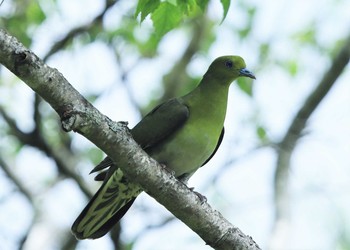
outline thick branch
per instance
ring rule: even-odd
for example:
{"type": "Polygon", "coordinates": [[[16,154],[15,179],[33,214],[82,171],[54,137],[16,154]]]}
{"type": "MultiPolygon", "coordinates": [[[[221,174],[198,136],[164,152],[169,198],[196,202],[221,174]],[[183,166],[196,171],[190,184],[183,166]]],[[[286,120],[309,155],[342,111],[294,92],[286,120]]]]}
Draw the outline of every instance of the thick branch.
{"type": "Polygon", "coordinates": [[[217,211],[211,208],[209,204],[201,202],[199,198],[189,189],[161,167],[158,163],[147,155],[130,136],[124,123],[115,123],[95,109],[88,101],[79,94],[57,70],[46,65],[35,55],[3,30],[0,30],[0,63],[4,65],[21,79],[52,106],[61,117],[63,128],[67,131],[72,130],[81,134],[92,142],[110,156],[129,178],[140,184],[141,187],[193,230],[211,246],[216,249],[260,249],[250,237],[245,235],[237,228],[231,224],[217,211]]]}

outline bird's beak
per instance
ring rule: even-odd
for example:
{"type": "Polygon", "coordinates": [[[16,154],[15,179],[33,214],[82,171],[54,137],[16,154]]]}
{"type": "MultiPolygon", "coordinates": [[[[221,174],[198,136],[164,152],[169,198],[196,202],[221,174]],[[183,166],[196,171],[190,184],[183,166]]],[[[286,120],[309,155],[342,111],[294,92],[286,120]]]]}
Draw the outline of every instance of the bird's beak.
{"type": "Polygon", "coordinates": [[[239,76],[243,76],[248,77],[254,79],[256,79],[255,75],[251,72],[245,68],[243,68],[239,70],[239,76]]]}

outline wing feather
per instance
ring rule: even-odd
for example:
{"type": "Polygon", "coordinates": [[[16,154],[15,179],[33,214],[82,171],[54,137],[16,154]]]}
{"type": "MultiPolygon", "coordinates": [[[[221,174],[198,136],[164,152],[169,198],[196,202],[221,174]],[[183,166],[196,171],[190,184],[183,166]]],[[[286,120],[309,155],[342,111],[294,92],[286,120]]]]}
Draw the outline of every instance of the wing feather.
{"type": "MultiPolygon", "coordinates": [[[[138,195],[142,192],[141,188],[137,185],[128,181],[124,175],[121,169],[114,165],[113,161],[107,156],[103,161],[94,168],[91,173],[105,169],[111,166],[106,172],[106,170],[97,178],[100,180],[104,178],[103,184],[73,224],[72,231],[78,239],[93,238],[99,238],[106,234],[122,217],[130,207],[138,195]]],[[[181,99],[173,99],[156,107],[137,124],[131,131],[132,136],[141,147],[146,150],[159,143],[171,135],[185,123],[189,115],[189,108],[181,102],[181,99]]]]}

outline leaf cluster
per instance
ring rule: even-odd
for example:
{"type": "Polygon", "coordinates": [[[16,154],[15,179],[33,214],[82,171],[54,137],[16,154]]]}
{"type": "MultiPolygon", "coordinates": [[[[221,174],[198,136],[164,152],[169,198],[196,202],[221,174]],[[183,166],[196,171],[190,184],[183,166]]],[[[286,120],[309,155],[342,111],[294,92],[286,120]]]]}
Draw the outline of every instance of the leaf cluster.
{"type": "MultiPolygon", "coordinates": [[[[139,0],[136,9],[135,13],[135,17],[140,16],[140,22],[143,22],[147,16],[150,16],[155,30],[155,34],[157,38],[161,38],[168,32],[173,29],[177,27],[185,20],[197,16],[200,12],[204,13],[206,10],[210,0],[168,0],[164,1],[156,0],[139,0]]],[[[223,8],[223,21],[227,14],[230,4],[230,0],[220,0],[223,8]]]]}

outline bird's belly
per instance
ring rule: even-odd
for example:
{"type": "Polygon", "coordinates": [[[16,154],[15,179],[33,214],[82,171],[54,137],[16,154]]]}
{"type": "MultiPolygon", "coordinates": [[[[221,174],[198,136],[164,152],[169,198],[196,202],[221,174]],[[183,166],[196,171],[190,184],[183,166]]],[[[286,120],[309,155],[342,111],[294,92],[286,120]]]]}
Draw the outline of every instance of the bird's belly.
{"type": "Polygon", "coordinates": [[[200,131],[197,127],[197,131],[189,133],[184,131],[180,131],[175,135],[173,139],[161,144],[155,148],[151,150],[150,155],[160,163],[165,164],[167,168],[171,169],[175,174],[176,178],[185,174],[191,174],[197,170],[208,159],[215,149],[220,135],[220,132],[213,136],[212,130],[210,135],[205,131],[200,131]]]}

